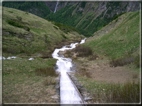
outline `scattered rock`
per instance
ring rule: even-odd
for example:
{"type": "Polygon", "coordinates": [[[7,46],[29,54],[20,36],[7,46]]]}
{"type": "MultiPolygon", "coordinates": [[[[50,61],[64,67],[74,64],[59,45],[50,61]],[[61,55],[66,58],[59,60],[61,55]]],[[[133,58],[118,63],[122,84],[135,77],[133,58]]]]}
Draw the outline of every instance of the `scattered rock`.
{"type": "Polygon", "coordinates": [[[27,60],[34,60],[34,58],[30,58],[27,60]]]}
{"type": "Polygon", "coordinates": [[[84,99],[85,101],[92,100],[92,98],[90,97],[85,97],[84,99]]]}
{"type": "Polygon", "coordinates": [[[53,95],[55,96],[51,96],[51,98],[56,99],[60,98],[59,97],[58,95],[53,95]]]}

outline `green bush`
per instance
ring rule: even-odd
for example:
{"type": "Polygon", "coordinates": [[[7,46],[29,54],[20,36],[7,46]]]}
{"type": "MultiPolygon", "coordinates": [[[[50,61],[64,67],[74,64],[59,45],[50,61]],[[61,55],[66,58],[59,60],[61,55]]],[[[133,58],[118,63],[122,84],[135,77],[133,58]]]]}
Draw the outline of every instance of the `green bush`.
{"type": "Polygon", "coordinates": [[[8,24],[9,24],[16,27],[23,28],[23,25],[17,21],[15,20],[7,20],[8,24]]]}
{"type": "Polygon", "coordinates": [[[30,28],[29,27],[24,25],[24,23],[21,23],[22,19],[21,17],[17,17],[18,19],[18,21],[16,20],[11,19],[13,20],[7,20],[8,24],[9,24],[16,27],[25,29],[26,31],[30,31],[30,28]]]}

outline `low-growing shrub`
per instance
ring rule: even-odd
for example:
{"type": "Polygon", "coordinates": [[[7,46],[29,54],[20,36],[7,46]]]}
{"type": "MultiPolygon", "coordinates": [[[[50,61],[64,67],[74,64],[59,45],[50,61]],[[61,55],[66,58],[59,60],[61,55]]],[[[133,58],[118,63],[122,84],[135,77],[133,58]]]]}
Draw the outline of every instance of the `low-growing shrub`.
{"type": "Polygon", "coordinates": [[[141,66],[140,57],[138,54],[135,58],[134,63],[136,66],[137,67],[139,68],[141,66]]]}
{"type": "Polygon", "coordinates": [[[91,78],[91,74],[89,73],[85,67],[84,67],[80,69],[79,72],[80,75],[83,76],[90,78],[91,78]]]}
{"type": "Polygon", "coordinates": [[[13,19],[11,20],[7,20],[7,23],[11,25],[16,27],[25,29],[26,31],[30,31],[30,28],[29,27],[24,25],[24,23],[21,23],[22,19],[23,18],[17,17],[18,19],[18,21],[13,19]]]}
{"type": "Polygon", "coordinates": [[[46,68],[40,68],[35,71],[37,75],[42,76],[57,76],[57,74],[54,69],[53,67],[48,67],[46,68]]]}
{"type": "Polygon", "coordinates": [[[112,83],[107,83],[99,82],[88,80],[86,79],[84,82],[85,85],[84,85],[87,89],[93,96],[93,100],[94,102],[103,103],[139,103],[140,101],[140,83],[136,82],[128,82],[123,84],[117,83],[118,84],[112,83]]]}
{"type": "Polygon", "coordinates": [[[63,33],[62,36],[63,38],[67,39],[67,38],[63,33]]]}
{"type": "Polygon", "coordinates": [[[58,30],[58,27],[57,26],[53,26],[54,28],[58,30]]]}
{"type": "Polygon", "coordinates": [[[22,24],[15,20],[7,20],[8,24],[9,24],[16,27],[23,28],[23,25],[20,25],[22,24]]]}
{"type": "Polygon", "coordinates": [[[99,56],[96,54],[94,54],[90,56],[89,58],[90,62],[92,60],[96,60],[99,56]]]}
{"type": "Polygon", "coordinates": [[[41,58],[52,58],[52,54],[51,56],[52,52],[44,51],[42,52],[41,53],[41,58]]]}
{"type": "Polygon", "coordinates": [[[56,84],[56,80],[55,77],[48,76],[43,83],[45,84],[43,85],[55,85],[56,84]]]}
{"type": "Polygon", "coordinates": [[[20,21],[22,21],[22,17],[18,16],[15,17],[20,21]]]}
{"type": "Polygon", "coordinates": [[[78,45],[80,46],[78,46],[73,50],[76,52],[77,52],[79,57],[83,57],[86,56],[84,57],[92,55],[93,53],[92,49],[90,47],[82,46],[78,45]]]}
{"type": "Polygon", "coordinates": [[[119,66],[123,66],[131,63],[134,62],[135,58],[134,60],[134,57],[130,56],[131,57],[125,57],[117,59],[111,60],[110,62],[110,66],[114,66],[115,67],[119,66]]]}

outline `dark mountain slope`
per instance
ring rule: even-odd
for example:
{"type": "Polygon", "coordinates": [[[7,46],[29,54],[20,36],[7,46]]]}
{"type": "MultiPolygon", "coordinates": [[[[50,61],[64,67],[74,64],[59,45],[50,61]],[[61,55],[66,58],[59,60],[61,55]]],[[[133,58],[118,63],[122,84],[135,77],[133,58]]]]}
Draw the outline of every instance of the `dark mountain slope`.
{"type": "Polygon", "coordinates": [[[75,27],[78,31],[86,36],[90,36],[95,32],[97,31],[122,14],[131,11],[136,11],[140,9],[140,2],[138,1],[116,1],[118,2],[110,1],[59,1],[57,7],[57,11],[54,13],[55,8],[57,3],[57,1],[53,1],[35,2],[36,1],[32,2],[25,1],[27,2],[3,2],[3,6],[10,7],[18,9],[29,12],[44,18],[46,17],[49,20],[64,24],[68,25],[69,26],[75,27]]]}
{"type": "MultiPolygon", "coordinates": [[[[55,13],[50,13],[52,14],[48,15],[47,19],[57,22],[64,23],[64,24],[72,26],[76,28],[83,34],[87,36],[90,36],[95,32],[100,29],[104,26],[108,24],[110,22],[115,19],[122,14],[131,11],[136,11],[140,9],[140,5],[139,2],[131,2],[133,1],[127,2],[121,2],[123,1],[117,2],[104,1],[96,2],[91,1],[89,2],[73,2],[72,4],[69,2],[60,9],[55,13]]],[[[59,2],[59,6],[60,8],[60,4],[59,2]]]]}
{"type": "Polygon", "coordinates": [[[5,6],[20,9],[24,11],[27,11],[34,14],[47,19],[48,20],[54,21],[58,23],[61,23],[66,25],[71,26],[75,28],[82,34],[86,36],[92,36],[94,32],[98,31],[100,29],[119,16],[127,12],[134,11],[138,11],[140,8],[140,1],[116,1],[118,2],[110,1],[59,1],[57,7],[57,11],[54,13],[55,8],[57,3],[57,1],[43,1],[39,2],[3,2],[3,6],[5,6]]]}
{"type": "Polygon", "coordinates": [[[45,2],[35,1],[27,1],[29,2],[25,1],[14,2],[16,1],[12,2],[14,1],[5,1],[1,4],[5,7],[8,7],[18,9],[24,11],[29,12],[36,15],[41,17],[44,18],[49,14],[50,14],[50,9],[46,6],[45,2]]]}

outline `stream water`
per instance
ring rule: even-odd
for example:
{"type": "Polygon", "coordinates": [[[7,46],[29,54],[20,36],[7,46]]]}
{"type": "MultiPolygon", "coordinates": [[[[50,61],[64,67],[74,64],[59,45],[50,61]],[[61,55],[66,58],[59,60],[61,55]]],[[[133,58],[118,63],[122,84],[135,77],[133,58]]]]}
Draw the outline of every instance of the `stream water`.
{"type": "Polygon", "coordinates": [[[54,12],[55,13],[57,9],[59,2],[59,0],[58,0],[55,7],[54,12]]]}
{"type": "Polygon", "coordinates": [[[70,46],[63,46],[63,47],[59,49],[55,49],[52,55],[53,58],[57,59],[56,66],[57,64],[57,68],[56,71],[60,73],[60,103],[63,104],[82,104],[83,102],[80,96],[77,91],[77,90],[73,84],[67,73],[67,72],[71,72],[74,71],[72,67],[73,67],[72,60],[70,58],[66,58],[62,55],[57,54],[60,52],[58,51],[63,51],[70,50],[76,47],[77,44],[81,44],[85,42],[86,39],[82,39],[80,43],[71,43],[70,46]]]}

